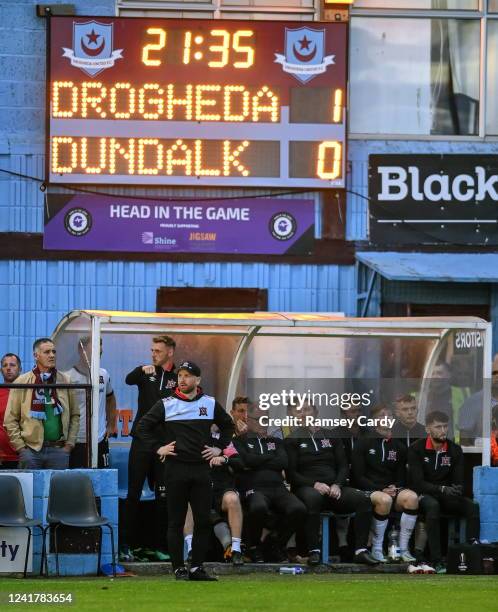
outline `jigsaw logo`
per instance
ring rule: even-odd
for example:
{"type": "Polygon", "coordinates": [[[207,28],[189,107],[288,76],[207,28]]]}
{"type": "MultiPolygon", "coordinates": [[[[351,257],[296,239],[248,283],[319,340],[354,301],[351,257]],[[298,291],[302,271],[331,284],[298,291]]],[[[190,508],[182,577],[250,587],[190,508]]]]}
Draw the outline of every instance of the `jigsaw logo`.
{"type": "Polygon", "coordinates": [[[328,66],[335,63],[335,56],[331,55],[325,56],[325,29],[314,29],[306,27],[296,29],[286,28],[285,33],[285,55],[279,54],[275,54],[275,63],[281,64],[284,71],[292,75],[304,84],[316,76],[325,73],[328,66]]]}
{"type": "Polygon", "coordinates": [[[104,70],[113,67],[116,60],[122,58],[122,49],[113,50],[113,23],[105,24],[93,20],[81,23],[73,22],[73,49],[63,47],[63,57],[67,57],[70,61],[72,66],[76,67],[82,70],[91,77],[95,76],[104,70]]]}

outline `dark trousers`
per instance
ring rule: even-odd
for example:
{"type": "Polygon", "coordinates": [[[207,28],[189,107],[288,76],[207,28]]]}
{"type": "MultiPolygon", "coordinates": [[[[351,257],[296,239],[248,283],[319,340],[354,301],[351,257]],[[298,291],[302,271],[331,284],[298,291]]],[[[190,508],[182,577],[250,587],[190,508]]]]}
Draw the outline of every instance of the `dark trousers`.
{"type": "Polygon", "coordinates": [[[289,539],[306,517],[306,509],[303,503],[283,485],[270,488],[261,488],[245,496],[244,503],[245,516],[244,521],[247,526],[248,537],[250,546],[256,546],[260,544],[262,530],[265,526],[271,511],[279,515],[278,528],[278,544],[282,547],[286,546],[289,539]]]}
{"type": "Polygon", "coordinates": [[[184,565],[184,543],[183,530],[189,502],[192,510],[194,526],[192,545],[192,567],[201,566],[205,559],[208,551],[212,526],[210,519],[210,513],[212,502],[212,485],[210,469],[208,463],[194,463],[190,464],[173,459],[167,459],[165,463],[165,478],[167,494],[168,516],[168,548],[174,570],[184,565]]]}
{"type": "MultiPolygon", "coordinates": [[[[87,456],[87,443],[76,443],[75,446],[71,452],[69,460],[69,468],[72,469],[89,467],[87,456]]],[[[98,468],[100,469],[109,468],[109,446],[108,441],[106,438],[98,443],[98,468]]]]}
{"type": "Polygon", "coordinates": [[[137,534],[137,528],[141,495],[145,481],[148,480],[150,488],[154,490],[155,496],[155,532],[157,536],[157,548],[161,549],[166,548],[168,512],[167,510],[166,491],[164,476],[164,465],[155,453],[145,448],[141,442],[133,439],[131,444],[128,462],[128,491],[126,505],[124,539],[127,545],[134,549],[140,544],[137,534]]]}
{"type": "Polygon", "coordinates": [[[424,515],[425,519],[430,557],[431,561],[436,562],[441,560],[440,519],[441,513],[453,515],[466,518],[466,537],[468,541],[474,538],[479,538],[480,526],[480,516],[479,505],[470,499],[462,496],[446,496],[440,495],[436,496],[424,494],[421,498],[419,504],[419,512],[424,515]]]}
{"type": "Polygon", "coordinates": [[[355,550],[367,547],[369,533],[372,514],[372,508],[370,500],[361,492],[356,489],[344,486],[341,491],[341,496],[338,500],[322,494],[312,487],[301,487],[294,492],[305,504],[307,511],[307,516],[305,522],[305,530],[308,550],[318,550],[320,546],[319,536],[320,526],[320,511],[330,510],[340,514],[355,513],[354,524],[355,550]]]}

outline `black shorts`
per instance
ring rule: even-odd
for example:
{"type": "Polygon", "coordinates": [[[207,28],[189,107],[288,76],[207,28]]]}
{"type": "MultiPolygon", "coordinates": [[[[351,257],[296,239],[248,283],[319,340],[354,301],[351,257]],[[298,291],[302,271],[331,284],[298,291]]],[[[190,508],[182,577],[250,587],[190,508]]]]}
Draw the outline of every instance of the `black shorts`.
{"type": "Polygon", "coordinates": [[[226,514],[222,509],[222,503],[224,495],[228,492],[233,492],[239,495],[238,491],[232,487],[226,487],[228,488],[213,489],[213,495],[212,516],[213,519],[213,512],[217,514],[219,518],[216,522],[219,522],[219,520],[223,520],[226,514]]]}
{"type": "MultiPolygon", "coordinates": [[[[392,509],[395,506],[399,493],[408,488],[406,487],[402,487],[397,490],[397,491],[392,503],[392,509]]],[[[370,500],[370,497],[373,493],[378,492],[382,492],[382,490],[364,490],[362,491],[370,500]]]]}

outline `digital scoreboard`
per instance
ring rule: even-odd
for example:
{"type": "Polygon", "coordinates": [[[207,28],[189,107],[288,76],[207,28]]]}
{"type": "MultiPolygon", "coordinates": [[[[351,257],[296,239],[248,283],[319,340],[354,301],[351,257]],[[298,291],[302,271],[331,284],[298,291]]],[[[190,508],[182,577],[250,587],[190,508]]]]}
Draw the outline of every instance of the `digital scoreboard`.
{"type": "Polygon", "coordinates": [[[230,21],[132,18],[51,17],[49,34],[48,179],[50,183],[77,183],[258,187],[345,188],[346,101],[347,83],[347,23],[230,21]]]}

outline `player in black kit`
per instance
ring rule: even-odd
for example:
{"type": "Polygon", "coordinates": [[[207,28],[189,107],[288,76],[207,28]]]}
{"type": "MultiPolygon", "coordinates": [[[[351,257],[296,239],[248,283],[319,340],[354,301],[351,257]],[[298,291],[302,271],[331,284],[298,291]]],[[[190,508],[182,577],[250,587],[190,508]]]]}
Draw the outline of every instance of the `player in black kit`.
{"type": "Polygon", "coordinates": [[[202,565],[208,550],[211,527],[210,515],[212,495],[212,483],[209,463],[213,458],[221,455],[223,450],[229,445],[234,432],[233,421],[223,408],[214,398],[204,394],[200,386],[200,368],[193,362],[183,361],[178,368],[178,386],[173,395],[157,402],[138,424],[137,434],[164,462],[168,512],[168,544],[176,580],[217,580],[205,572],[202,565]],[[192,509],[194,525],[191,568],[189,572],[183,564],[183,530],[189,502],[192,509]],[[220,434],[215,446],[211,446],[211,425],[217,424],[220,434]]]}
{"type": "Polygon", "coordinates": [[[120,559],[124,561],[143,559],[146,552],[152,555],[148,560],[163,561],[168,559],[162,549],[166,547],[166,497],[164,481],[164,467],[154,453],[150,452],[136,436],[137,426],[144,414],[160,399],[172,394],[176,386],[176,375],[173,359],[176,343],[171,337],[165,335],[152,338],[151,350],[152,364],[137,367],[127,375],[125,381],[127,385],[136,385],[138,389],[138,408],[130,434],[132,438],[128,461],[128,491],[126,505],[124,544],[121,548],[120,559]],[[150,482],[155,494],[155,531],[157,535],[158,551],[145,551],[137,548],[138,543],[135,531],[138,519],[139,503],[146,478],[150,482]]]}

